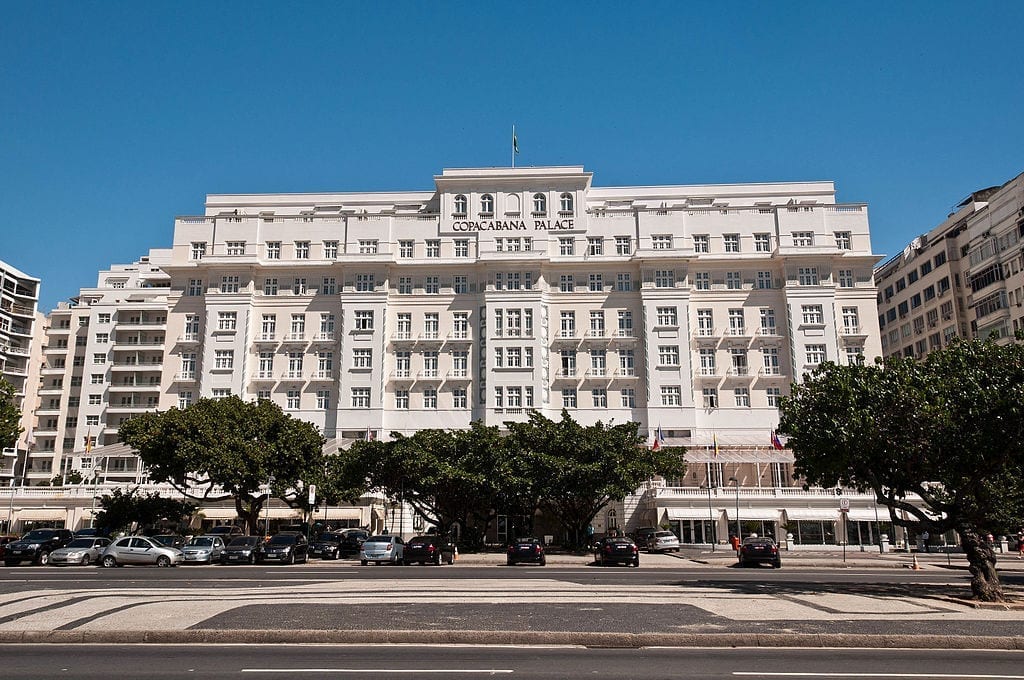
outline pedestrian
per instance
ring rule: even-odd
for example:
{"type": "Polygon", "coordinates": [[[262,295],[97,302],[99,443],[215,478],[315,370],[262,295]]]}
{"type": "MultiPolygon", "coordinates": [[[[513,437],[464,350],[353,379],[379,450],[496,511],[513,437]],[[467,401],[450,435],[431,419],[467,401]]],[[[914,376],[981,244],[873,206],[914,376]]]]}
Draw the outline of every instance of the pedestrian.
{"type": "Polygon", "coordinates": [[[929,543],[930,535],[928,531],[924,531],[922,534],[922,546],[924,552],[929,552],[929,543]]]}
{"type": "Polygon", "coordinates": [[[1024,527],[1021,527],[1019,530],[1017,535],[1018,559],[1022,559],[1024,556],[1024,527]]]}

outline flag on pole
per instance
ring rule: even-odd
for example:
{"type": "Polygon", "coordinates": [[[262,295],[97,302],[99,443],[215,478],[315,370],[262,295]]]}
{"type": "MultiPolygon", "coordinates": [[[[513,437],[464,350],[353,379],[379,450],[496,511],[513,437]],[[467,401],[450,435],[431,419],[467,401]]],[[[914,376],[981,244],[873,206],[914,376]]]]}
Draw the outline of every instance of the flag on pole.
{"type": "Polygon", "coordinates": [[[719,455],[719,446],[717,440],[717,434],[713,432],[713,454],[716,459],[719,455]]]}
{"type": "Polygon", "coordinates": [[[87,454],[91,452],[92,446],[92,441],[91,428],[90,428],[85,438],[85,451],[87,454]]]}
{"type": "Polygon", "coordinates": [[[784,449],[784,446],[776,431],[774,429],[771,434],[771,443],[775,450],[780,450],[784,449]]]}
{"type": "Polygon", "coordinates": [[[659,425],[656,431],[656,440],[662,445],[667,443],[665,438],[663,434],[661,426],[659,425]]]}
{"type": "Polygon", "coordinates": [[[513,126],[512,142],[513,152],[515,155],[520,153],[518,145],[517,135],[513,126]]]}
{"type": "Polygon", "coordinates": [[[373,430],[371,430],[369,426],[367,426],[365,438],[366,441],[374,441],[375,439],[375,434],[373,430]]]}

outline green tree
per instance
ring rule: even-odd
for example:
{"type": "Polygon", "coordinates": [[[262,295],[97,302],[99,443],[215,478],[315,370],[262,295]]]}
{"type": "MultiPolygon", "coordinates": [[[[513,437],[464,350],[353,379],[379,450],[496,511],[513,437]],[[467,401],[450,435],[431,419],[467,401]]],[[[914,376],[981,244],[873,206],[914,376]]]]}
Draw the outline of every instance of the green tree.
{"type": "Polygon", "coordinates": [[[527,455],[532,469],[531,475],[541,510],[558,519],[571,546],[580,547],[585,543],[587,528],[595,516],[611,502],[622,500],[655,475],[678,476],[684,474],[683,447],[668,447],[652,450],[646,446],[646,437],[640,434],[638,424],[631,422],[613,426],[599,422],[590,426],[581,426],[563,409],[560,421],[553,421],[534,411],[526,423],[509,423],[508,446],[527,455]]]}
{"type": "Polygon", "coordinates": [[[170,483],[188,498],[203,501],[234,499],[237,515],[244,520],[249,531],[256,531],[261,510],[270,496],[293,500],[300,480],[318,479],[324,471],[323,438],[315,426],[287,415],[269,400],[247,402],[235,396],[219,400],[203,399],[183,410],[173,408],[163,413],[147,413],[125,422],[119,430],[120,439],[136,450],[154,481],[170,483]],[[265,490],[269,477],[275,478],[268,495],[265,490]]]}
{"type": "Polygon", "coordinates": [[[973,597],[987,602],[1004,600],[993,548],[984,538],[1020,524],[1024,501],[1024,345],[974,341],[957,342],[919,362],[905,357],[874,365],[846,366],[823,363],[781,402],[780,430],[789,436],[788,446],[794,450],[796,474],[804,477],[808,483],[827,487],[840,485],[874,493],[877,503],[888,507],[893,524],[935,534],[956,530],[969,562],[973,597]],[[912,503],[911,494],[921,499],[912,503]]]}
{"type": "Polygon", "coordinates": [[[116,488],[112,493],[96,497],[101,510],[95,516],[94,526],[102,527],[110,531],[125,531],[130,532],[138,528],[152,527],[166,521],[178,524],[186,523],[196,509],[195,505],[185,501],[161,497],[158,491],[150,494],[138,493],[138,488],[131,488],[126,492],[116,488]]]}
{"type": "Polygon", "coordinates": [[[23,429],[19,426],[22,413],[18,407],[15,386],[0,377],[0,448],[14,448],[23,429]]]}

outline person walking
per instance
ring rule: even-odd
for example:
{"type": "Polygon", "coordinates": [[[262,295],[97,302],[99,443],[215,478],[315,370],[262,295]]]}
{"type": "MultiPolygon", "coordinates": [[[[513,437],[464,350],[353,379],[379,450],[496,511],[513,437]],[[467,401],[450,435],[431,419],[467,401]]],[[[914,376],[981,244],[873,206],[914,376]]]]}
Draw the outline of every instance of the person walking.
{"type": "Polygon", "coordinates": [[[1017,558],[1021,560],[1024,555],[1024,527],[1021,527],[1018,532],[1017,537],[1018,545],[1017,543],[1018,550],[1018,554],[1017,558]]]}

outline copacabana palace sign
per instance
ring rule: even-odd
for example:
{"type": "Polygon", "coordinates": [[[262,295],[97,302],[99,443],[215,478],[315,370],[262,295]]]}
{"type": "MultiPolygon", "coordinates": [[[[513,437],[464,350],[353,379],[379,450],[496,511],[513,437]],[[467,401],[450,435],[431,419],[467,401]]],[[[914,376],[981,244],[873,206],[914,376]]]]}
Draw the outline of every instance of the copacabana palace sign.
{"type": "Polygon", "coordinates": [[[575,229],[574,219],[562,219],[558,220],[544,219],[523,220],[518,218],[510,220],[458,220],[452,222],[450,230],[455,232],[494,231],[516,231],[529,230],[542,231],[571,230],[575,229]]]}

